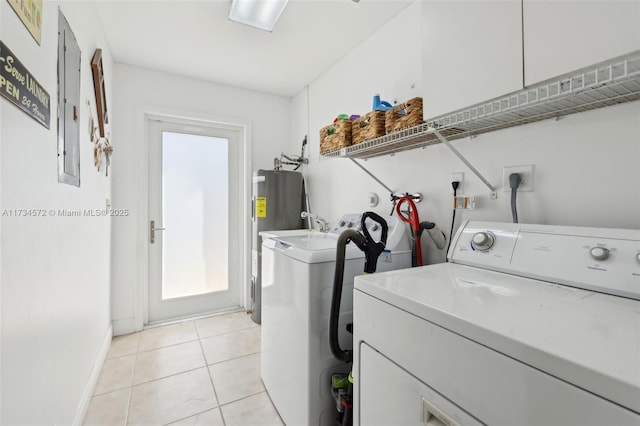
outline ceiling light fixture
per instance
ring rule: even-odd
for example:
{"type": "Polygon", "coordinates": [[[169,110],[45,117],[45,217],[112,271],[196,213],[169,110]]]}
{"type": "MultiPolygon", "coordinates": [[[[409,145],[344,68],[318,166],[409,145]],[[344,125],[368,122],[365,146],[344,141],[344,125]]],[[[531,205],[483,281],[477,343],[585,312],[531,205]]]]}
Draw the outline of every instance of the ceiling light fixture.
{"type": "Polygon", "coordinates": [[[251,26],[262,30],[271,32],[286,6],[289,0],[232,0],[229,12],[229,19],[233,21],[251,26]]]}

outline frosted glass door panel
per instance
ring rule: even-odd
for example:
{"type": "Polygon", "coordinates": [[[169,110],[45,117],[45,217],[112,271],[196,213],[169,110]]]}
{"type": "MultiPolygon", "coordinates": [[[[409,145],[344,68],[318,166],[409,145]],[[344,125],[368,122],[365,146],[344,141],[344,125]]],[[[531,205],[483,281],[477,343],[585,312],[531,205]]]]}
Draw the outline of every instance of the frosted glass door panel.
{"type": "Polygon", "coordinates": [[[240,278],[242,271],[242,243],[232,236],[241,235],[244,216],[239,185],[242,180],[240,133],[236,130],[212,126],[202,126],[195,122],[183,122],[149,118],[147,122],[149,147],[148,236],[148,283],[146,295],[147,309],[144,320],[146,324],[158,324],[170,320],[217,313],[240,308],[240,278]]]}
{"type": "Polygon", "coordinates": [[[162,300],[227,290],[228,286],[228,175],[228,139],[168,132],[162,132],[162,189],[163,243],[162,300]]]}

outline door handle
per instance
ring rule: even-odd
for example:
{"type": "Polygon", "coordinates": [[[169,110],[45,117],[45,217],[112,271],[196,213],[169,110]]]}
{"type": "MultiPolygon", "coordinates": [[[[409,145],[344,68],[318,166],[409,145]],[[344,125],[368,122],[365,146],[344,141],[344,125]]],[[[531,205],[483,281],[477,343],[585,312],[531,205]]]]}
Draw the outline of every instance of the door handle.
{"type": "Polygon", "coordinates": [[[459,426],[461,425],[450,416],[446,414],[439,408],[435,406],[432,401],[427,400],[423,395],[422,400],[423,425],[428,426],[459,426]]]}
{"type": "Polygon", "coordinates": [[[150,234],[149,232],[150,238],[150,242],[151,244],[155,243],[155,231],[161,231],[166,229],[163,227],[161,228],[155,227],[155,222],[156,221],[152,220],[150,222],[150,234]]]}

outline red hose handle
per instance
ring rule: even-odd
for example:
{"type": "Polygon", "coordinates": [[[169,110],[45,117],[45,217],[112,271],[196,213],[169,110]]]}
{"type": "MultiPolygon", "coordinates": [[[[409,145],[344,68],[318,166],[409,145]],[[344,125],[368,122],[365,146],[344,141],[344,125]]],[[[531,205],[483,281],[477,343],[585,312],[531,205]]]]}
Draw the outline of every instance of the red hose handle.
{"type": "Polygon", "coordinates": [[[398,201],[396,205],[396,212],[402,221],[409,223],[412,231],[412,236],[415,241],[417,264],[419,266],[423,266],[420,239],[420,222],[416,206],[411,197],[407,196],[403,196],[398,201]],[[401,210],[401,205],[405,202],[409,204],[409,213],[406,217],[401,210]]]}

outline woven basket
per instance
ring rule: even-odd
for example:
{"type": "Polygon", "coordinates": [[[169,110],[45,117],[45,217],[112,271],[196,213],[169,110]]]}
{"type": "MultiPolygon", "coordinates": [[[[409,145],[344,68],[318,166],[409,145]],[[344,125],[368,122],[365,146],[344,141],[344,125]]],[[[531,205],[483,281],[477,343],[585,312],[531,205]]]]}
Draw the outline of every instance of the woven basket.
{"type": "Polygon", "coordinates": [[[423,123],[423,101],[421,97],[417,97],[396,106],[386,111],[385,120],[385,126],[387,134],[418,125],[419,124],[423,123]]]}
{"type": "Polygon", "coordinates": [[[385,111],[372,111],[353,121],[352,129],[353,141],[353,145],[382,136],[385,134],[385,111]]]}
{"type": "Polygon", "coordinates": [[[352,143],[352,122],[349,120],[338,120],[338,121],[329,126],[321,128],[320,133],[320,154],[326,154],[351,145],[352,143]]]}

